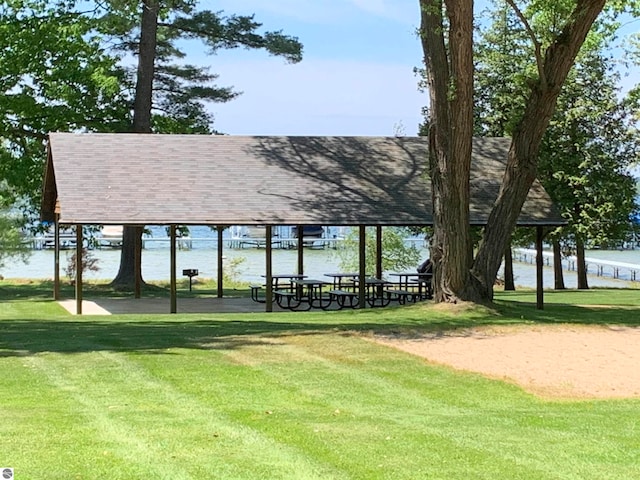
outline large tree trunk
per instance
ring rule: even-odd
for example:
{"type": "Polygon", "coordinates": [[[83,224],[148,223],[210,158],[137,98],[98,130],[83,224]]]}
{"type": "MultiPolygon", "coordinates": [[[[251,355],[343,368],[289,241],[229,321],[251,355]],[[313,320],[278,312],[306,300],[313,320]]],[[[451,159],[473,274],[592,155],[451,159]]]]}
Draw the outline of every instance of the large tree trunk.
{"type": "Polygon", "coordinates": [[[430,98],[430,125],[429,129],[430,153],[430,168],[433,188],[434,232],[431,247],[432,260],[434,264],[434,294],[436,301],[479,300],[470,296],[475,290],[468,288],[471,282],[470,271],[472,260],[472,247],[469,223],[469,178],[472,145],[473,109],[473,4],[472,0],[451,0],[445,1],[449,27],[448,49],[443,36],[444,28],[442,13],[442,2],[437,0],[421,0],[422,21],[421,33],[430,98]]]}
{"type": "Polygon", "coordinates": [[[554,285],[554,290],[564,290],[565,287],[562,264],[562,254],[560,242],[556,240],[552,240],[553,250],[554,285]]]}
{"type": "Polygon", "coordinates": [[[562,31],[546,51],[544,58],[538,50],[538,70],[539,76],[533,87],[522,118],[514,132],[508,157],[506,170],[498,197],[490,214],[482,241],[472,269],[472,274],[478,281],[471,284],[479,289],[478,295],[485,300],[493,300],[493,285],[507,244],[536,173],[540,143],[555,109],[558,95],[592,24],[604,6],[605,0],[585,0],[577,2],[574,12],[562,31]]]}
{"type": "Polygon", "coordinates": [[[504,291],[515,291],[515,285],[513,267],[513,257],[512,253],[511,244],[509,243],[504,253],[504,291]]]}
{"type": "Polygon", "coordinates": [[[139,275],[138,282],[142,284],[141,268],[136,272],[136,265],[140,265],[141,255],[140,250],[136,248],[136,236],[141,239],[143,227],[123,227],[123,239],[120,258],[120,264],[118,272],[111,285],[119,289],[128,290],[133,289],[135,282],[135,274],[139,275]],[[135,255],[139,255],[137,263],[135,255]]]}
{"type": "Polygon", "coordinates": [[[159,4],[157,0],[145,0],[143,3],[142,13],[136,88],[133,117],[133,131],[137,133],[151,133],[151,116],[154,72],[157,42],[157,36],[159,4]]]}
{"type": "MultiPolygon", "coordinates": [[[[142,5],[141,26],[136,87],[134,106],[132,131],[138,133],[151,133],[151,119],[154,67],[155,63],[159,4],[157,0],[145,0],[142,5]]],[[[140,245],[143,227],[124,226],[123,231],[123,239],[119,269],[118,273],[112,282],[114,286],[121,288],[134,288],[137,274],[140,284],[142,282],[141,267],[141,250],[136,248],[136,244],[140,245]]],[[[134,184],[131,188],[137,188],[134,184]]]]}
{"type": "MultiPolygon", "coordinates": [[[[580,0],[562,30],[543,55],[540,44],[529,27],[535,47],[539,78],[535,82],[523,116],[514,133],[502,186],[489,218],[478,254],[471,269],[472,255],[468,221],[469,195],[468,187],[472,130],[472,85],[473,77],[472,48],[473,0],[444,0],[444,11],[448,18],[444,23],[443,0],[421,0],[421,34],[430,98],[429,124],[430,152],[434,213],[434,243],[433,248],[435,301],[455,301],[459,299],[475,301],[493,300],[493,287],[505,248],[530,187],[536,175],[537,159],[540,142],[555,108],[557,97],[592,24],[604,6],[606,0],[580,0]]],[[[508,0],[510,5],[524,18],[513,1],[508,0]]]]}
{"type": "Polygon", "coordinates": [[[587,277],[587,270],[585,258],[585,249],[584,242],[580,239],[576,239],[576,252],[577,274],[577,289],[589,289],[587,277]]]}

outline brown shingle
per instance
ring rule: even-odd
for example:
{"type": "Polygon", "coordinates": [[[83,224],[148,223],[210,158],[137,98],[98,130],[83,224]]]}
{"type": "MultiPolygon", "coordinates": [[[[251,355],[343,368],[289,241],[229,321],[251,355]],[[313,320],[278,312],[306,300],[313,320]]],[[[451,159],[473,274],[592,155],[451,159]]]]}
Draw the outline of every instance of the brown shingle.
{"type": "MultiPolygon", "coordinates": [[[[85,134],[51,133],[49,143],[49,159],[43,195],[42,218],[51,220],[57,194],[60,205],[60,223],[109,224],[231,224],[428,225],[432,223],[430,183],[427,170],[427,140],[420,137],[272,137],[136,134],[85,134]]],[[[471,223],[485,224],[499,188],[510,140],[499,138],[475,138],[471,183],[471,223]]],[[[536,181],[518,220],[520,225],[555,225],[564,223],[543,188],[536,181]]]]}

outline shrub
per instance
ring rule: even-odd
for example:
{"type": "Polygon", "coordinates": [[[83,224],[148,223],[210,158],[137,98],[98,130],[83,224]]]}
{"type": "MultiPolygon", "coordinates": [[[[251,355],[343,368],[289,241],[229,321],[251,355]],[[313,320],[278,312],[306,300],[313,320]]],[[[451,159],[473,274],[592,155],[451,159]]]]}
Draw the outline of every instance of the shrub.
{"type": "MultiPolygon", "coordinates": [[[[99,261],[98,259],[94,257],[90,250],[83,248],[82,251],[82,270],[83,274],[88,271],[96,272],[100,270],[98,265],[99,261]]],[[[67,258],[67,265],[65,269],[66,274],[72,284],[75,282],[76,268],[77,263],[76,254],[75,250],[74,253],[67,258]]]]}

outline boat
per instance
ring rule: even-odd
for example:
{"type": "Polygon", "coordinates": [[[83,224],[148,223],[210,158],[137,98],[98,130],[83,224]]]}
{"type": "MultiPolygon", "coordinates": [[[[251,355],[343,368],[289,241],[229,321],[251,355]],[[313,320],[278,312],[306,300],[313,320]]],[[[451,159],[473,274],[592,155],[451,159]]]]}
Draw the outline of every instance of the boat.
{"type": "Polygon", "coordinates": [[[100,234],[96,236],[95,240],[99,248],[105,247],[112,248],[118,248],[122,247],[123,237],[123,227],[120,225],[106,225],[101,228],[100,234]]]}

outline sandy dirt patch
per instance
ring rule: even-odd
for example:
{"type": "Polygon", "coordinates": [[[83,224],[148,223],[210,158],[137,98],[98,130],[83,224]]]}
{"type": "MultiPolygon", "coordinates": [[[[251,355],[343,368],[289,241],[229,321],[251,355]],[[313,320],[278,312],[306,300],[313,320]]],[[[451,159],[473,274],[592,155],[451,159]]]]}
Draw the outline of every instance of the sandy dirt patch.
{"type": "Polygon", "coordinates": [[[529,392],[545,397],[566,398],[640,398],[640,328],[614,326],[602,327],[545,325],[541,326],[485,327],[415,337],[375,336],[376,341],[425,358],[431,362],[450,366],[454,368],[483,374],[493,378],[514,382],[529,392]]]}

